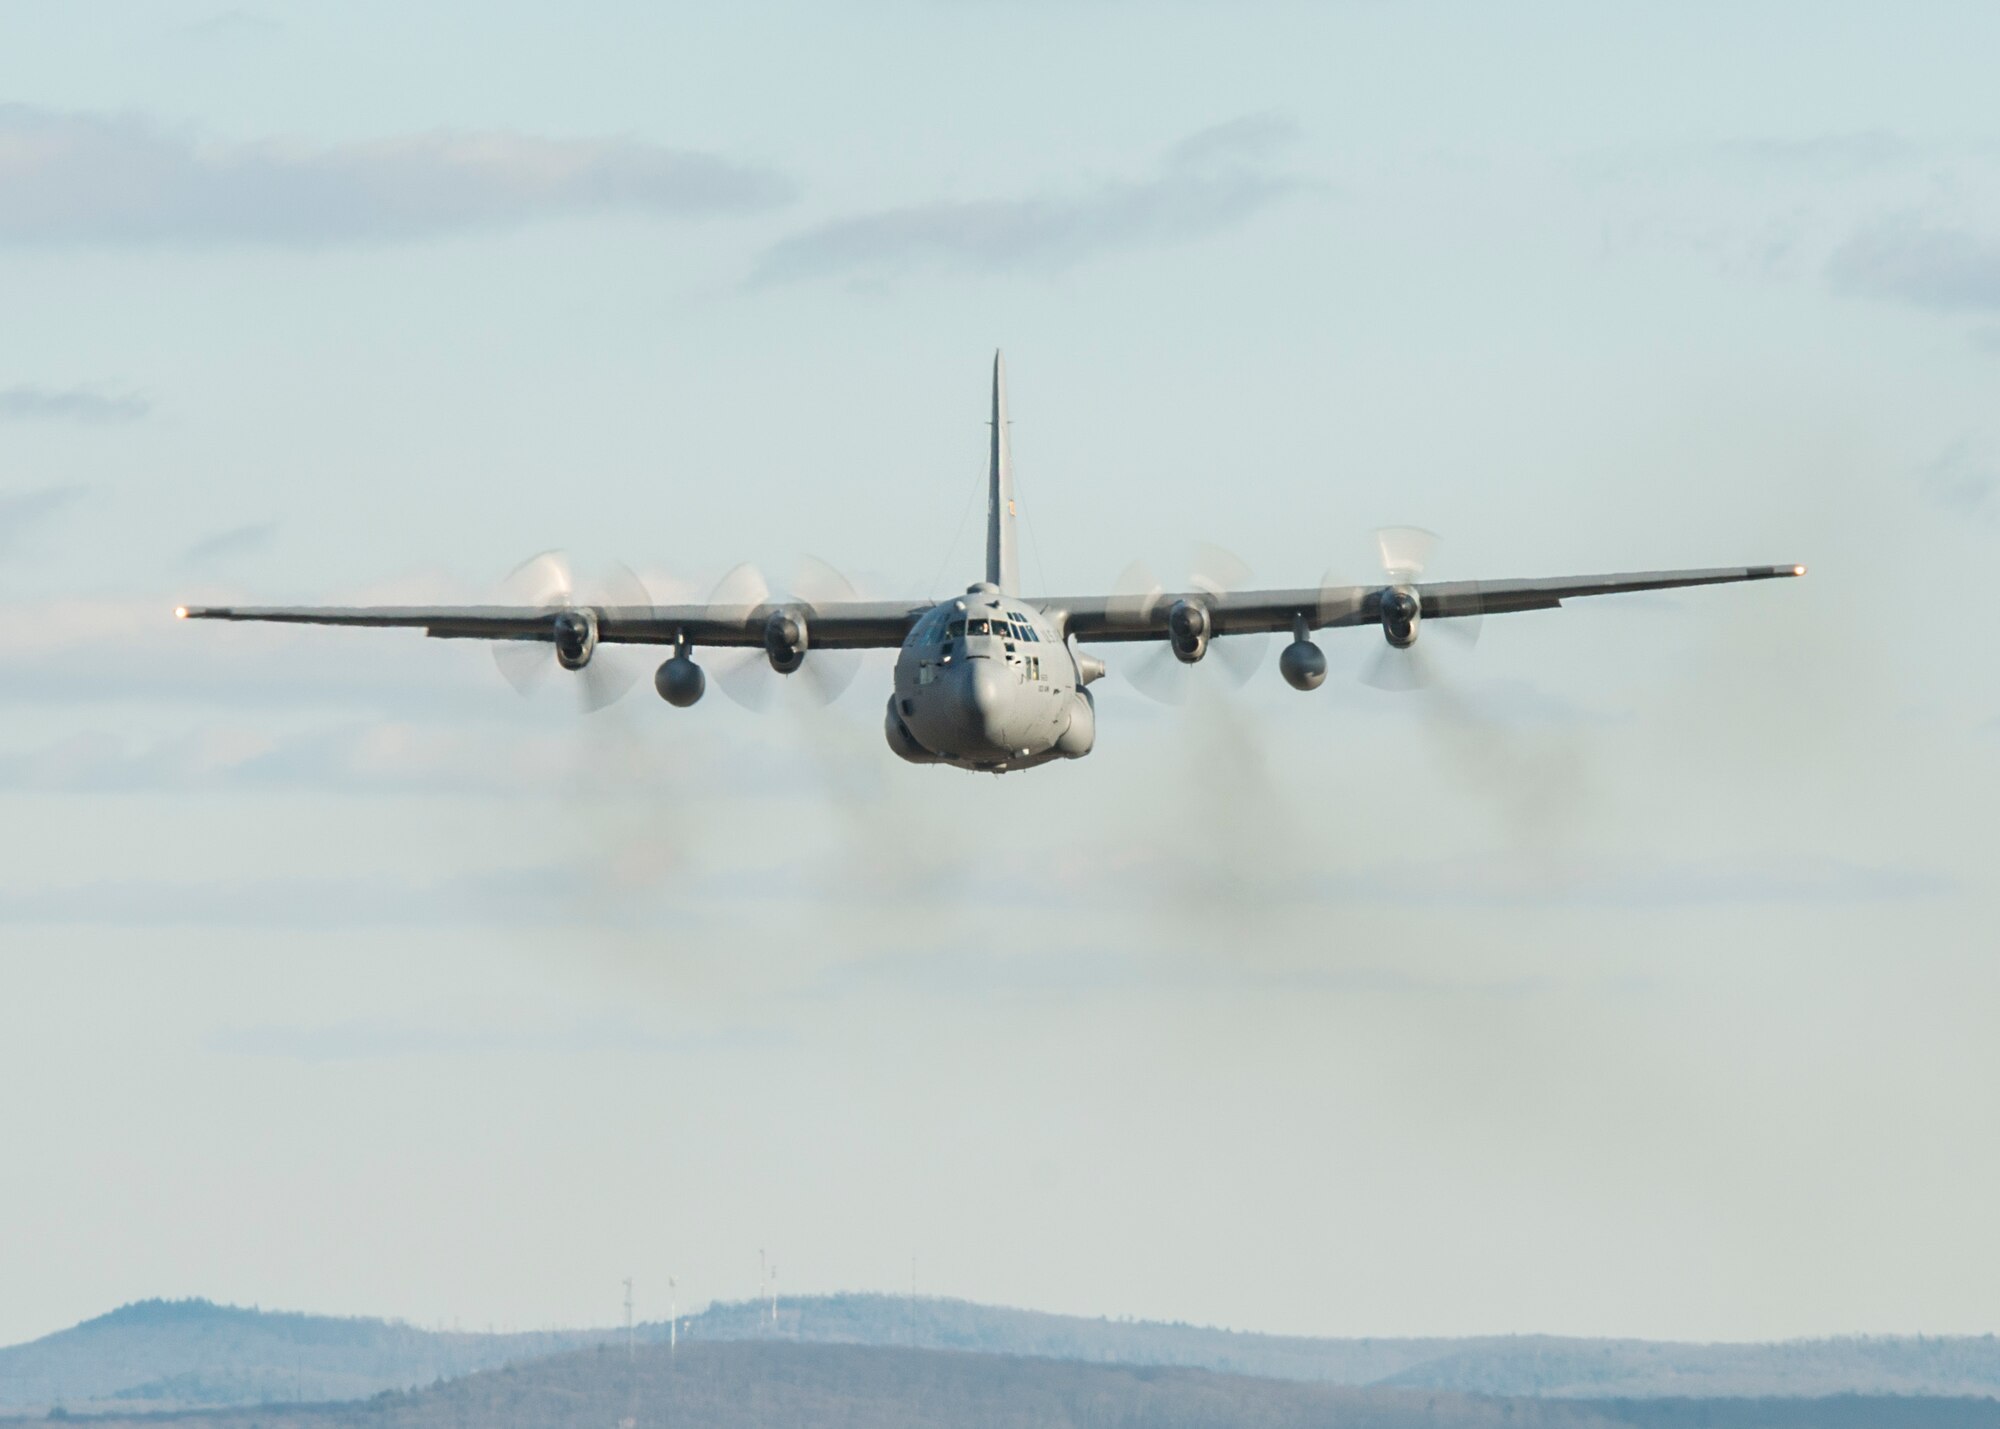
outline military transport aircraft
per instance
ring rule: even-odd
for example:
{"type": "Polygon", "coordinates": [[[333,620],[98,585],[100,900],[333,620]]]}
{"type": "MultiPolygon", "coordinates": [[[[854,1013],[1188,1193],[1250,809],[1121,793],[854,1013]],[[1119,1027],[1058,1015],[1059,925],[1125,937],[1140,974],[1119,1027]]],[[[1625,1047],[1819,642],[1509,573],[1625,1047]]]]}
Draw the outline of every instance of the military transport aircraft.
{"type": "Polygon", "coordinates": [[[1192,578],[1187,590],[1167,591],[1135,569],[1112,595],[1031,598],[1020,592],[1004,364],[997,352],[993,364],[985,579],[948,600],[861,600],[831,571],[822,571],[817,592],[775,596],[751,566],[737,567],[705,604],[656,605],[628,571],[620,601],[580,602],[561,560],[552,553],[521,567],[514,584],[531,588],[524,603],[457,607],[180,607],[180,618],[422,629],[430,637],[491,640],[503,670],[520,685],[556,666],[582,676],[587,707],[608,703],[626,688],[599,650],[620,645],[672,647],[654,683],[666,703],[685,708],[702,698],[707,681],[694,652],[708,649],[737,664],[721,673],[725,690],[754,704],[762,665],[782,676],[805,671],[829,698],[843,688],[861,648],[898,649],[884,729],[890,749],[907,761],[997,773],[1088,755],[1096,737],[1091,685],[1107,667],[1077,643],[1164,642],[1168,674],[1252,644],[1243,637],[1290,632],[1278,669],[1290,686],[1306,692],[1322,685],[1328,665],[1310,634],[1322,628],[1377,625],[1385,640],[1375,681],[1391,688],[1415,683],[1414,650],[1422,623],[1554,607],[1584,596],[1801,576],[1803,565],[1770,565],[1525,580],[1420,582],[1429,535],[1412,529],[1377,532],[1384,578],[1371,584],[1242,591],[1214,572],[1192,578]]]}

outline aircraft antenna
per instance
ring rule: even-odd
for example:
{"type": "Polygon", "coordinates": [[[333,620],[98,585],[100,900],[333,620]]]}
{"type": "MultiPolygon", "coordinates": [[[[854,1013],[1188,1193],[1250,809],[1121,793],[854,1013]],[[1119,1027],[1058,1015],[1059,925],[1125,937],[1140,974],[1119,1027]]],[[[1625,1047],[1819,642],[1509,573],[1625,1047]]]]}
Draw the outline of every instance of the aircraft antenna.
{"type": "Polygon", "coordinates": [[[1004,359],[997,349],[994,357],[989,452],[989,503],[985,579],[1005,595],[1018,595],[1019,577],[1015,534],[1016,502],[1012,473],[1011,446],[1007,408],[1004,359]]]}

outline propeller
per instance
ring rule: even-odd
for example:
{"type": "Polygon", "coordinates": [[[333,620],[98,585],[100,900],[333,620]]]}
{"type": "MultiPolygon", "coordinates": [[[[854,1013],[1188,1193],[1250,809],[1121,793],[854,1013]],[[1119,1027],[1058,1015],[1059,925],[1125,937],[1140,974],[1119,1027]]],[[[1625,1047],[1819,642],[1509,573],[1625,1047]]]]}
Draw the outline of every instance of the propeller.
{"type": "MultiPolygon", "coordinates": [[[[746,624],[755,610],[765,605],[803,607],[807,648],[795,673],[803,677],[799,684],[813,701],[827,705],[843,694],[859,672],[862,658],[859,651],[815,648],[812,643],[812,613],[817,607],[854,602],[859,598],[850,580],[824,561],[808,556],[798,561],[786,594],[775,594],[761,570],[750,562],[738,565],[723,576],[709,599],[723,619],[734,624],[746,624]]],[[[765,710],[787,677],[774,668],[763,645],[716,649],[708,659],[723,692],[743,708],[765,710]]]]}
{"type": "MultiPolygon", "coordinates": [[[[1269,642],[1267,633],[1210,636],[1203,659],[1192,665],[1178,658],[1170,641],[1148,642],[1149,648],[1120,663],[1126,679],[1143,694],[1162,703],[1183,704],[1193,687],[1198,665],[1206,666],[1212,657],[1231,686],[1241,686],[1256,672],[1269,642]]],[[[1128,565],[1114,587],[1110,608],[1115,617],[1136,623],[1153,619],[1162,605],[1183,594],[1223,596],[1248,584],[1251,569],[1238,556],[1212,544],[1199,542],[1194,551],[1186,584],[1176,591],[1166,589],[1142,560],[1128,565]]]]}
{"type": "MultiPolygon", "coordinates": [[[[1364,683],[1390,692],[1405,692],[1435,684],[1439,673],[1437,663],[1421,637],[1402,649],[1385,642],[1359,674],[1364,683]]],[[[1392,588],[1418,582],[1441,538],[1433,532],[1417,527],[1384,527],[1373,534],[1385,584],[1392,588]]],[[[1438,630],[1467,651],[1477,642],[1482,622],[1480,615],[1456,616],[1422,624],[1420,631],[1438,630]]]]}
{"type": "MultiPolygon", "coordinates": [[[[650,616],[654,604],[642,580],[623,564],[610,565],[590,590],[588,599],[579,599],[569,557],[562,551],[547,551],[521,564],[500,585],[501,604],[532,606],[550,613],[551,637],[495,641],[492,646],[495,663],[504,677],[523,695],[532,695],[559,664],[554,642],[554,625],[563,612],[613,608],[650,616]]],[[[584,713],[603,709],[627,693],[643,672],[644,658],[635,651],[598,643],[578,670],[575,685],[584,713]]]]}

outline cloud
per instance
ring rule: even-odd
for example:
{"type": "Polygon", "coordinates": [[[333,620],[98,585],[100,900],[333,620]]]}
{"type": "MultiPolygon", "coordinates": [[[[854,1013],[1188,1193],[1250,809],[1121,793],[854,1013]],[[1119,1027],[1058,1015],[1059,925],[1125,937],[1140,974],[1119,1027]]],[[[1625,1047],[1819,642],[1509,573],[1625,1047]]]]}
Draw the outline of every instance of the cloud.
{"type": "Polygon", "coordinates": [[[1797,137],[1757,137],[1719,140],[1694,147],[1707,160],[1729,160],[1758,170],[1801,171],[1817,175],[1845,175],[1912,165],[1936,158],[1938,148],[1892,131],[1871,130],[1797,137]]]}
{"type": "Polygon", "coordinates": [[[272,542],[278,529],[277,523],[268,521],[248,524],[214,533],[191,544],[183,554],[183,563],[200,564],[257,552],[267,548],[272,542]]]}
{"type": "Polygon", "coordinates": [[[285,27],[280,21],[232,7],[204,19],[177,26],[171,33],[185,39],[204,42],[227,42],[268,39],[282,33],[285,27]]]}
{"type": "MultiPolygon", "coordinates": [[[[1240,871],[1229,875],[1230,888],[1214,887],[1213,895],[1228,894],[1260,908],[1374,906],[1417,909],[1600,908],[1655,910],[1723,906],[1840,906],[1929,899],[1954,894],[1960,887],[1952,877],[1927,868],[1868,864],[1837,859],[1770,857],[1624,863],[1517,855],[1480,855],[1445,859],[1403,860],[1330,872],[1303,868],[1240,871]]],[[[1096,884],[1129,883],[1136,898],[1189,875],[1177,848],[1135,850],[1115,869],[1097,871],[1096,884]]]]}
{"type": "Polygon", "coordinates": [[[52,111],[23,105],[0,105],[0,243],[257,243],[296,246],[411,239],[453,232],[509,228],[547,217],[617,211],[692,218],[761,209],[789,197],[790,184],[768,169],[633,139],[552,139],[506,132],[435,132],[332,145],[271,141],[244,143],[212,141],[135,116],[52,111]]]}
{"type": "Polygon", "coordinates": [[[722,1031],[691,1035],[665,1035],[626,1021],[576,1025],[562,1029],[441,1027],[382,1021],[351,1021],[319,1026],[246,1026],[219,1029],[208,1038],[208,1050],[228,1055],[318,1063],[417,1057],[505,1056],[682,1053],[777,1045],[780,1039],[768,1032],[722,1031]]]}
{"type": "Polygon", "coordinates": [[[783,239],[764,252],[752,281],[778,282],[831,277],[884,279],[935,268],[980,272],[1057,272],[1109,252],[1187,242],[1233,227],[1307,186],[1303,179],[1273,167],[1273,158],[1297,138],[1293,124],[1277,115],[1245,117],[1192,135],[1172,147],[1151,177],[1105,181],[1059,196],[934,202],[843,217],[783,239]]]}
{"type": "MultiPolygon", "coordinates": [[[[0,420],[45,421],[70,421],[90,425],[103,425],[137,421],[148,415],[152,407],[145,399],[131,394],[111,394],[89,388],[53,389],[30,385],[17,385],[0,389],[0,420]]],[[[0,172],[4,172],[5,155],[0,151],[0,172]]],[[[0,229],[6,224],[5,212],[0,212],[0,229]]],[[[4,181],[0,181],[0,191],[4,191],[4,181]]]]}
{"type": "Polygon", "coordinates": [[[1437,866],[1422,880],[1380,892],[1394,902],[1405,896],[1431,905],[1498,906],[1564,905],[1640,909],[1760,905],[1846,905],[1909,901],[1945,896],[1958,890],[1954,879],[1928,868],[1883,866],[1820,858],[1760,858],[1671,862],[1623,867],[1608,864],[1532,865],[1503,861],[1437,866]]]}
{"type": "Polygon", "coordinates": [[[1695,253],[1730,274],[1768,280],[1822,282],[1839,294],[1945,309],[1992,306],[1995,244],[1981,235],[1995,232],[1991,194],[2000,171],[2000,146],[1987,141],[1939,140],[1877,130],[1785,137],[1749,137],[1688,143],[1626,145],[1584,153],[1566,166],[1591,201],[1606,250],[1671,248],[1695,253]]]}
{"type": "Polygon", "coordinates": [[[577,875],[569,867],[555,867],[425,879],[382,876],[241,878],[222,876],[189,883],[144,879],[102,879],[82,885],[0,889],[0,925],[77,926],[375,928],[393,926],[559,926],[581,922],[566,891],[577,875]]]}
{"type": "Polygon", "coordinates": [[[0,554],[13,554],[35,529],[49,522],[80,498],[86,491],[85,487],[73,484],[47,487],[23,493],[0,493],[0,554]]]}
{"type": "Polygon", "coordinates": [[[2000,472],[1977,452],[1969,439],[1961,439],[1918,471],[1918,488],[1930,504],[1948,514],[1961,517],[1975,517],[1987,513],[2000,487],[2000,472]]]}
{"type": "Polygon", "coordinates": [[[1668,180],[1779,182],[1853,178],[1886,171],[1906,170],[1963,153],[1890,131],[1874,130],[1799,136],[1751,135],[1707,140],[1627,143],[1586,150],[1567,161],[1574,174],[1588,186],[1668,180]]]}
{"type": "Polygon", "coordinates": [[[199,728],[140,743],[90,728],[39,746],[0,750],[0,791],[121,792],[302,789],[467,795],[532,794],[546,790],[548,767],[561,767],[569,746],[561,734],[502,730],[483,725],[434,727],[395,722],[370,722],[277,736],[258,724],[236,723],[199,728]]]}
{"type": "Polygon", "coordinates": [[[1962,228],[1934,227],[1907,217],[1871,225],[1854,234],[1832,255],[1827,278],[1836,292],[1940,311],[2000,312],[2000,240],[1962,228]]]}

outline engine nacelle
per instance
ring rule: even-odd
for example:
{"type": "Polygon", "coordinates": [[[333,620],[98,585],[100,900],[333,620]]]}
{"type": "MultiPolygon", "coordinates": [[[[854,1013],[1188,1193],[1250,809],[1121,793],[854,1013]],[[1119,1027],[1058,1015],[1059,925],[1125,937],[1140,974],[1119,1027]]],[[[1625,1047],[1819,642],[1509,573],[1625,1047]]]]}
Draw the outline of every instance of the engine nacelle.
{"type": "Polygon", "coordinates": [[[685,655],[677,655],[658,666],[654,681],[657,693],[668,703],[678,708],[689,708],[701,699],[705,690],[705,675],[699,666],[685,655]]]}
{"type": "Polygon", "coordinates": [[[885,722],[885,739],[894,753],[905,761],[918,764],[940,763],[940,757],[920,744],[905,725],[896,705],[896,700],[892,697],[888,704],[885,722]]]}
{"type": "Polygon", "coordinates": [[[1302,691],[1312,691],[1324,683],[1328,665],[1323,652],[1310,640],[1298,638],[1286,646],[1280,655],[1279,666],[1282,677],[1295,689],[1302,691]]]}
{"type": "Polygon", "coordinates": [[[804,613],[796,610],[778,610],[769,615],[764,628],[764,644],[771,667],[780,674],[790,674],[799,669],[806,655],[809,643],[809,633],[804,613]]]}
{"type": "Polygon", "coordinates": [[[1200,602],[1182,599],[1175,602],[1168,612],[1167,625],[1169,639],[1174,655],[1184,663],[1195,663],[1205,656],[1213,625],[1207,607],[1200,602]]]}
{"type": "Polygon", "coordinates": [[[597,642],[598,628],[595,612],[588,610],[565,610],[556,616],[553,623],[553,641],[558,662],[566,670],[580,670],[589,662],[597,642]]]}
{"type": "Polygon", "coordinates": [[[1384,590],[1381,597],[1381,621],[1387,643],[1396,649],[1407,649],[1416,642],[1421,615],[1420,600],[1416,591],[1408,586],[1397,586],[1384,590]]]}
{"type": "Polygon", "coordinates": [[[1071,703],[1068,723],[1055,745],[1056,751],[1065,758],[1074,759],[1087,755],[1093,747],[1095,730],[1094,701],[1088,690],[1078,689],[1071,703]]]}

